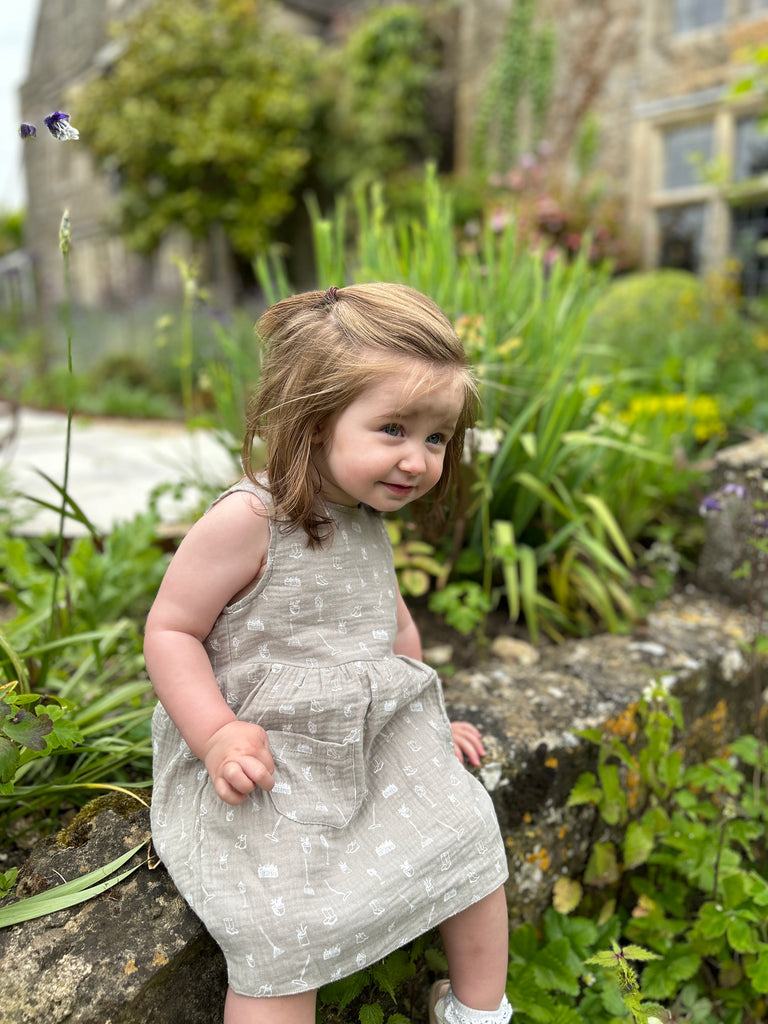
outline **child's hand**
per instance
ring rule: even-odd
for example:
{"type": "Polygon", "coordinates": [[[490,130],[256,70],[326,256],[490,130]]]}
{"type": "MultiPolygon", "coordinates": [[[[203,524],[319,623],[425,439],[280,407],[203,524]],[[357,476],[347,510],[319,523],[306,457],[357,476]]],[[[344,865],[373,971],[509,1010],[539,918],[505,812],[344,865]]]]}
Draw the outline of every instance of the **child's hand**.
{"type": "Polygon", "coordinates": [[[455,753],[461,762],[466,758],[473,766],[479,766],[481,758],[486,752],[482,742],[480,733],[475,726],[465,721],[451,722],[455,753]]]}
{"type": "Polygon", "coordinates": [[[270,791],[274,785],[274,762],[270,753],[267,735],[263,728],[255,724],[237,720],[224,725],[215,732],[206,745],[203,759],[218,796],[228,804],[240,805],[256,787],[270,791]]]}

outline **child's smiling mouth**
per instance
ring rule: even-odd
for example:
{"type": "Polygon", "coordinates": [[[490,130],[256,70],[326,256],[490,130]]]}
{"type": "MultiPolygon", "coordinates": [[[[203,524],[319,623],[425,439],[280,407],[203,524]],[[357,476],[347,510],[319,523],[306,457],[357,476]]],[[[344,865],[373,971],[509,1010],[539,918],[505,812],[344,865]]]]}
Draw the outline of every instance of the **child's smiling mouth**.
{"type": "Polygon", "coordinates": [[[414,485],[406,485],[391,483],[384,481],[383,483],[386,489],[387,489],[394,495],[398,497],[407,497],[414,491],[415,487],[414,485]]]}

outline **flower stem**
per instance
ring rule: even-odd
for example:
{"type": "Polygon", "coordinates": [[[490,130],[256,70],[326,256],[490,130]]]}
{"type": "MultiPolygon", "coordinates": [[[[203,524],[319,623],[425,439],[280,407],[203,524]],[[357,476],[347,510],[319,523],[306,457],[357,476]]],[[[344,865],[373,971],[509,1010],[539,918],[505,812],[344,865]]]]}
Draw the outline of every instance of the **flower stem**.
{"type": "MultiPolygon", "coordinates": [[[[55,564],[52,585],[50,614],[47,635],[48,644],[53,639],[56,627],[58,595],[64,552],[64,530],[67,513],[73,407],[71,389],[67,401],[67,418],[65,442],[64,469],[59,520],[55,551],[55,564]]],[[[69,260],[70,236],[69,211],[65,210],[62,216],[59,234],[59,243],[63,262],[64,296],[63,316],[67,337],[67,365],[70,379],[73,373],[72,346],[73,325],[72,320],[72,296],[69,260]]],[[[47,648],[43,654],[38,685],[43,686],[47,675],[50,653],[47,648]]]]}

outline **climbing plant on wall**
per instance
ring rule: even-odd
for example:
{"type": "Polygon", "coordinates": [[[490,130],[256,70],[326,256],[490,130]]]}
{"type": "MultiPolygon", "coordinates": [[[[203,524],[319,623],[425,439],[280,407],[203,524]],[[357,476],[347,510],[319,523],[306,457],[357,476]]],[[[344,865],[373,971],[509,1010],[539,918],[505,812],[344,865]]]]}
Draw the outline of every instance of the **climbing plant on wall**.
{"type": "Polygon", "coordinates": [[[555,48],[554,34],[550,26],[537,26],[535,19],[537,0],[516,0],[511,7],[499,51],[491,67],[477,114],[473,143],[472,162],[477,171],[503,173],[509,169],[519,156],[523,138],[529,149],[539,140],[552,89],[555,48]],[[520,131],[523,112],[527,113],[526,132],[520,131]]]}

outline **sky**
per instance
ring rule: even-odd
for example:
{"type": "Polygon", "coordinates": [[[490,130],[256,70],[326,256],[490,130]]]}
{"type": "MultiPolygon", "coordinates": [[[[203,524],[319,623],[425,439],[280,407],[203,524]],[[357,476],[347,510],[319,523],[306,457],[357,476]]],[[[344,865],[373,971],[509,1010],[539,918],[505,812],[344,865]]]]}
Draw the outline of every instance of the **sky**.
{"type": "Polygon", "coordinates": [[[9,211],[20,209],[26,201],[22,170],[22,141],[17,133],[21,119],[18,98],[18,87],[26,76],[39,0],[0,0],[0,210],[9,211]]]}

